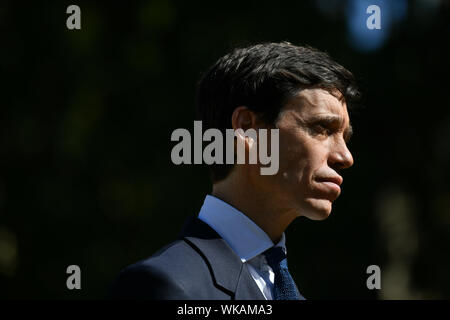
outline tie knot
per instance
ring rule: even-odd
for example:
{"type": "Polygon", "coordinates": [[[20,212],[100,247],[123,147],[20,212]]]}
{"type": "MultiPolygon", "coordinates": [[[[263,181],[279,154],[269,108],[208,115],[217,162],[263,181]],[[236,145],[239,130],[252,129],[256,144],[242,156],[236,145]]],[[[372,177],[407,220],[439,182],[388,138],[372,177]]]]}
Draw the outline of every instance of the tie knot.
{"type": "Polygon", "coordinates": [[[272,267],[280,265],[280,261],[281,262],[287,258],[287,257],[282,248],[278,246],[279,247],[274,246],[267,250],[263,253],[265,256],[269,265],[272,267]]]}

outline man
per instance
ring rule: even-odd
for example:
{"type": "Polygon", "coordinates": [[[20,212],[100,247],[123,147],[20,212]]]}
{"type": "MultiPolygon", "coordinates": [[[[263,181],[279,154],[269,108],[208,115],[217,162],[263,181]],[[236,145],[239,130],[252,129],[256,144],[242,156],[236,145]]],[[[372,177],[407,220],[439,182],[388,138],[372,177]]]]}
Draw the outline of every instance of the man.
{"type": "MultiPolygon", "coordinates": [[[[286,242],[284,231],[295,218],[303,216],[317,221],[329,217],[333,201],[340,195],[342,180],[340,171],[351,166],[354,160],[346,145],[352,133],[347,105],[359,95],[352,74],[324,53],[308,47],[300,47],[285,42],[263,44],[237,49],[221,58],[208,70],[199,83],[197,95],[197,111],[204,128],[217,128],[225,134],[225,129],[279,129],[279,171],[273,175],[261,175],[261,164],[214,164],[210,166],[213,185],[211,195],[207,196],[198,216],[188,222],[179,239],[162,249],[151,257],[128,267],[122,271],[111,288],[112,297],[121,298],[178,299],[304,299],[287,269],[286,242]]],[[[243,142],[248,153],[254,141],[246,135],[236,135],[236,142],[243,142]]]]}

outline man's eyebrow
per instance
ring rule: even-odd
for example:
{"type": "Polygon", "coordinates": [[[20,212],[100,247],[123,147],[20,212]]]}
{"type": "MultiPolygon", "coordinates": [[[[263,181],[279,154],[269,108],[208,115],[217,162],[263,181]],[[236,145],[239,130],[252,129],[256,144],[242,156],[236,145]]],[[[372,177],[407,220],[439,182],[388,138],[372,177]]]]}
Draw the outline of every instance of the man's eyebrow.
{"type": "MultiPolygon", "coordinates": [[[[337,124],[340,126],[344,120],[341,116],[328,114],[326,115],[317,115],[312,117],[312,122],[320,122],[326,125],[333,125],[337,124]]],[[[349,125],[344,131],[344,139],[347,144],[353,134],[353,128],[351,124],[349,124],[349,125]]]]}
{"type": "Polygon", "coordinates": [[[321,122],[329,124],[333,124],[337,123],[341,124],[343,122],[343,118],[341,116],[329,114],[325,114],[321,115],[318,115],[312,116],[312,121],[315,122],[321,122]]]}

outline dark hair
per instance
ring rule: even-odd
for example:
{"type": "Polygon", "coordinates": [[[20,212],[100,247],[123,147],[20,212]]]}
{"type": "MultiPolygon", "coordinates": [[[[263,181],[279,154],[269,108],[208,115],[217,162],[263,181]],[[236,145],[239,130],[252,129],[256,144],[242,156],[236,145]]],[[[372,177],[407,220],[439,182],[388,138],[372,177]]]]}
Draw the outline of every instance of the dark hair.
{"type": "MultiPolygon", "coordinates": [[[[246,106],[260,116],[262,120],[268,124],[274,124],[281,109],[289,99],[301,90],[306,88],[317,87],[323,88],[331,92],[337,90],[342,94],[341,98],[348,104],[360,96],[352,73],[331,59],[329,55],[308,46],[295,46],[288,42],[280,43],[265,43],[243,48],[237,48],[221,58],[211,67],[207,71],[200,80],[197,87],[197,118],[202,121],[203,129],[217,128],[225,135],[225,129],[231,128],[231,117],[234,109],[240,106],[246,106]]],[[[214,164],[210,166],[212,182],[216,182],[226,178],[234,165],[214,164]]]]}

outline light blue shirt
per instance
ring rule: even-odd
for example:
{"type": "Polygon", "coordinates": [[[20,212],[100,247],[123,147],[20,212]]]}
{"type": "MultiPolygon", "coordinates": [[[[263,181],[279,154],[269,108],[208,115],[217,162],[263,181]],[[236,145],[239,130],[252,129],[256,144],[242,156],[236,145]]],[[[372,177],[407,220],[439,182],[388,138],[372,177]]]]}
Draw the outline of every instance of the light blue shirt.
{"type": "MultiPolygon", "coordinates": [[[[272,268],[268,265],[265,256],[261,254],[268,249],[274,246],[274,244],[267,234],[247,216],[227,203],[211,195],[207,195],[199,214],[198,218],[206,223],[212,228],[224,239],[234,252],[238,255],[242,262],[247,264],[250,273],[264,296],[268,300],[272,300],[273,295],[274,275],[272,268]]],[[[280,241],[276,246],[281,246],[286,254],[285,239],[284,232],[280,241]]]]}

